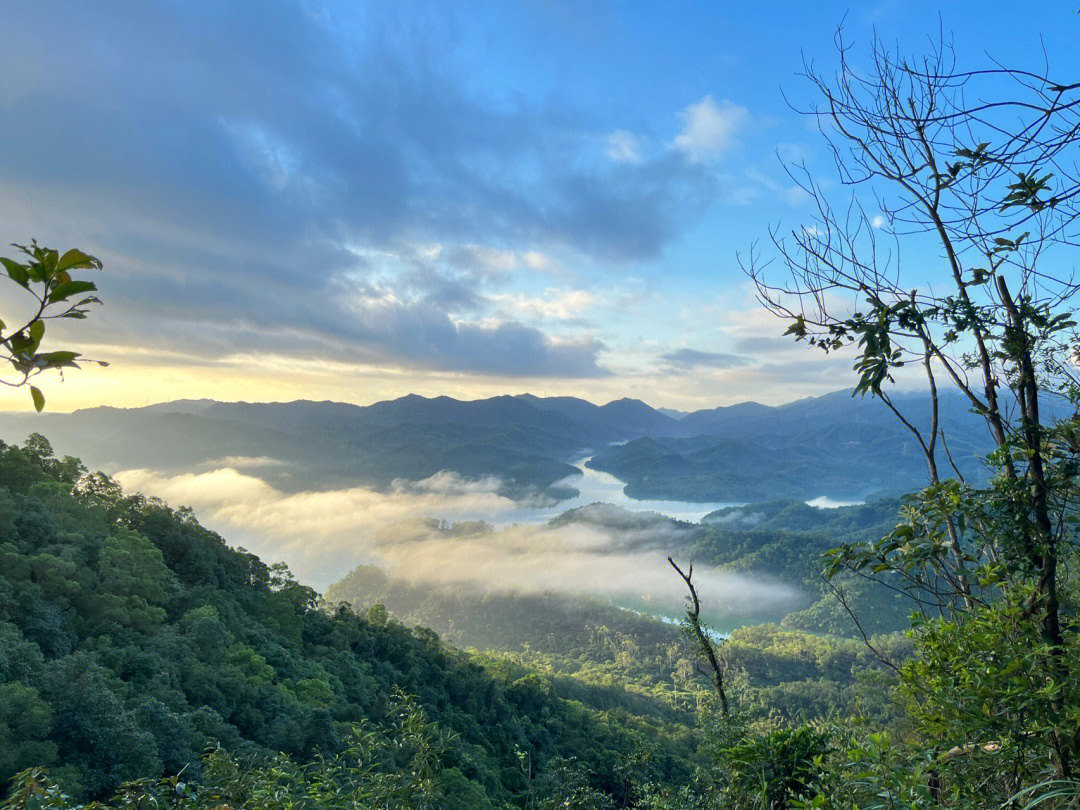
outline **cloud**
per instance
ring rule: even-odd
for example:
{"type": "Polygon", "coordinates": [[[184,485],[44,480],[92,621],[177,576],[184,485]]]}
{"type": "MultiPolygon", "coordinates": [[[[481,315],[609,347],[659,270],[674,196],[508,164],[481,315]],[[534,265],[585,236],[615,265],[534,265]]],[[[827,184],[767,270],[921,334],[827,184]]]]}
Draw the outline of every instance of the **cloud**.
{"type": "Polygon", "coordinates": [[[784,164],[805,164],[811,153],[810,147],[802,143],[782,142],[777,144],[776,151],[777,156],[784,164]]]}
{"type": "MultiPolygon", "coordinates": [[[[480,591],[571,594],[650,601],[678,613],[686,596],[681,582],[671,575],[664,557],[688,540],[687,531],[665,521],[635,523],[636,528],[619,527],[598,519],[559,525],[511,523],[470,534],[447,534],[421,522],[428,517],[451,521],[520,519],[524,514],[520,505],[498,495],[496,479],[467,483],[448,471],[384,495],[362,487],[325,492],[282,493],[261,480],[230,468],[171,476],[147,470],[128,470],[115,476],[126,487],[191,506],[207,525],[269,561],[285,560],[300,579],[324,588],[359,563],[376,563],[394,576],[415,583],[480,591]]],[[[695,580],[711,612],[750,615],[791,608],[801,597],[792,588],[760,576],[745,576],[700,567],[695,580]]]]}
{"type": "Polygon", "coordinates": [[[793,350],[799,352],[805,352],[805,347],[797,343],[793,338],[789,337],[766,335],[752,335],[739,339],[735,345],[735,350],[740,353],[754,355],[762,355],[791,352],[793,350]]]}
{"type": "Polygon", "coordinates": [[[625,130],[617,130],[608,135],[608,146],[606,154],[613,161],[617,163],[630,163],[637,164],[643,161],[640,140],[631,133],[625,130]]]}
{"type": "Polygon", "coordinates": [[[761,523],[766,517],[765,512],[754,512],[744,509],[729,509],[716,516],[708,518],[707,522],[714,525],[723,525],[735,529],[752,529],[761,523]]]}
{"type": "Polygon", "coordinates": [[[84,341],[215,365],[240,356],[274,356],[465,373],[586,377],[606,374],[597,358],[603,347],[589,336],[559,336],[497,317],[487,292],[503,293],[517,270],[553,272],[564,255],[604,263],[654,259],[719,197],[720,185],[706,170],[666,153],[649,160],[622,137],[624,163],[589,163],[600,130],[593,111],[561,97],[504,96],[471,84],[451,33],[414,24],[407,8],[381,3],[350,20],[333,11],[323,20],[298,2],[277,2],[272,13],[253,15],[241,4],[142,5],[137,16],[45,1],[13,7],[4,20],[20,34],[0,54],[0,219],[31,234],[90,249],[103,257],[102,297],[109,305],[78,330],[84,341]],[[84,61],[40,60],[58,42],[74,42],[97,55],[84,61]],[[27,126],[27,121],[55,121],[53,128],[27,126]]]}
{"type": "Polygon", "coordinates": [[[521,258],[524,263],[529,269],[541,271],[549,271],[557,269],[557,263],[553,259],[538,251],[527,251],[522,254],[521,258]]]}
{"type": "MultiPolygon", "coordinates": [[[[686,600],[684,585],[667,570],[666,555],[684,541],[662,527],[627,531],[601,525],[572,523],[553,527],[516,525],[495,531],[463,536],[443,536],[436,532],[416,530],[376,541],[376,559],[391,575],[415,583],[486,592],[581,595],[619,600],[646,600],[675,615],[686,600]]],[[[762,615],[790,608],[801,599],[795,590],[767,577],[738,574],[695,566],[695,582],[709,612],[762,615]]]]}
{"type": "Polygon", "coordinates": [[[750,358],[733,354],[701,351],[688,348],[684,348],[663,354],[659,357],[669,369],[680,371],[688,371],[698,368],[728,369],[745,366],[751,363],[750,358]]]}
{"type": "Polygon", "coordinates": [[[357,296],[351,300],[348,314],[339,321],[325,320],[321,329],[312,333],[311,338],[318,341],[326,330],[344,335],[356,360],[369,363],[389,358],[405,366],[505,376],[599,377],[611,373],[598,364],[598,356],[605,346],[591,337],[553,336],[515,321],[494,319],[454,320],[438,307],[422,304],[406,304],[385,293],[380,296],[357,296]]]}
{"type": "Polygon", "coordinates": [[[510,272],[522,266],[522,260],[514,250],[499,249],[477,244],[463,244],[456,246],[449,251],[447,258],[450,263],[460,267],[484,272],[500,274],[510,272]]]}
{"type": "Polygon", "coordinates": [[[525,269],[543,272],[555,271],[558,267],[558,262],[548,255],[538,250],[530,250],[518,251],[475,244],[463,244],[450,247],[440,254],[447,263],[466,272],[483,277],[498,279],[505,279],[514,271],[525,269]]]}
{"type": "Polygon", "coordinates": [[[314,189],[308,180],[300,174],[301,162],[299,156],[295,154],[287,143],[276,137],[256,122],[246,123],[221,122],[225,129],[233,137],[242,158],[250,163],[255,170],[261,175],[269,187],[280,193],[293,188],[298,185],[305,187],[312,193],[314,189]]]}
{"type": "Polygon", "coordinates": [[[707,207],[722,196],[723,186],[719,178],[706,167],[683,159],[681,151],[673,150],[639,164],[613,164],[601,176],[584,168],[557,175],[557,194],[566,204],[550,210],[546,216],[549,229],[562,233],[579,251],[602,260],[643,260],[656,258],[663,247],[691,222],[696,222],[707,207]]]}
{"type": "Polygon", "coordinates": [[[446,473],[410,488],[401,484],[389,495],[364,487],[317,492],[283,493],[261,479],[231,467],[171,476],[145,469],[123,471],[114,476],[126,489],[160,497],[174,505],[191,505],[208,525],[268,560],[284,559],[302,576],[323,586],[374,551],[373,532],[431,515],[451,520],[475,519],[482,514],[494,520],[519,508],[516,503],[497,494],[487,481],[469,485],[446,473]]]}
{"type": "Polygon", "coordinates": [[[538,319],[572,320],[577,318],[594,305],[595,299],[592,294],[584,290],[562,290],[548,288],[542,297],[527,296],[522,294],[513,295],[507,294],[490,296],[494,301],[518,315],[538,319]]]}
{"type": "MultiPolygon", "coordinates": [[[[396,270],[386,279],[351,279],[344,271],[299,287],[270,275],[253,284],[224,273],[216,282],[172,279],[165,273],[152,278],[131,278],[117,293],[132,313],[118,322],[105,318],[89,322],[83,337],[115,344],[129,341],[158,355],[180,345],[189,360],[220,364],[233,362],[239,357],[282,357],[305,361],[401,367],[496,376],[599,377],[611,373],[598,362],[605,345],[588,335],[549,335],[540,329],[504,317],[492,318],[476,311],[483,302],[467,282],[422,266],[396,270]]],[[[316,266],[333,266],[329,257],[316,266]]]]}
{"type": "Polygon", "coordinates": [[[255,469],[286,466],[286,461],[266,456],[251,457],[247,456],[225,456],[220,458],[208,460],[199,466],[203,468],[215,469],[230,468],[238,470],[249,469],[255,469]]]}
{"type": "Polygon", "coordinates": [[[746,108],[723,99],[718,105],[711,95],[706,95],[700,102],[687,106],[680,116],[683,121],[683,129],[673,142],[674,147],[684,153],[689,161],[696,163],[708,162],[729,149],[737,142],[737,137],[748,125],[751,119],[750,113],[746,108]]]}

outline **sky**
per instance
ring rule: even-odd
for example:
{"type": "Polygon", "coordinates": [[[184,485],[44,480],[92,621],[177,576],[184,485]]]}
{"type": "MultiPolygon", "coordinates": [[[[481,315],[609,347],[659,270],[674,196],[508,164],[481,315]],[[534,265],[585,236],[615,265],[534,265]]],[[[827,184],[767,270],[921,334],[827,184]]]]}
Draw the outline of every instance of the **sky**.
{"type": "MultiPolygon", "coordinates": [[[[984,68],[994,59],[1025,68],[1048,63],[1075,78],[1080,25],[1074,3],[1027,4],[1020,15],[1012,2],[855,3],[703,2],[324,2],[312,0],[245,2],[0,2],[0,244],[37,240],[60,249],[77,246],[102,258],[100,310],[47,336],[109,364],[42,381],[50,411],[102,405],[129,407],[180,398],[263,401],[329,399],[363,404],[412,393],[470,398],[520,392],[581,396],[599,403],[624,396],[687,410],[749,400],[776,403],[851,386],[850,359],[826,358],[780,337],[785,327],[759,306],[736,258],[773,228],[796,230],[808,222],[807,198],[786,175],[783,162],[802,164],[825,189],[837,182],[814,119],[793,112],[813,97],[801,72],[804,59],[827,71],[837,64],[833,35],[842,22],[846,39],[864,47],[875,33],[905,53],[922,53],[941,29],[953,38],[961,65],[984,68]]],[[[0,408],[27,408],[26,392],[4,391],[0,408]]],[[[5,320],[18,290],[0,292],[5,320]]]]}

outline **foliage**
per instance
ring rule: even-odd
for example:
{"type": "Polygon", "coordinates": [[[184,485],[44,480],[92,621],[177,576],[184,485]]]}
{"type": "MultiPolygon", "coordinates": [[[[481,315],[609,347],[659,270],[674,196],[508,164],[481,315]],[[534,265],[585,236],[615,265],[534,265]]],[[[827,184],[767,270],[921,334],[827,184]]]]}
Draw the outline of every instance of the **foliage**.
{"type": "Polygon", "coordinates": [[[4,810],[36,810],[40,808],[128,808],[169,807],[184,809],[232,807],[265,810],[300,806],[360,810],[464,808],[491,806],[480,792],[461,790],[460,772],[445,769],[440,761],[448,741],[412,698],[398,692],[392,701],[386,726],[376,729],[362,723],[353,727],[340,753],[301,764],[283,755],[239,758],[214,747],[202,758],[201,779],[195,783],[182,774],[163,778],[144,778],[122,783],[108,803],[85,805],[73,800],[40,769],[30,769],[15,776],[6,800],[0,806],[4,810]]]}
{"type": "MultiPolygon", "coordinates": [[[[268,566],[199,525],[189,510],[174,510],[151,498],[127,494],[101,474],[87,474],[77,459],[55,459],[48,441],[36,435],[23,447],[0,445],[0,773],[4,780],[29,767],[48,766],[58,785],[76,800],[108,798],[122,782],[181,774],[189,785],[204,784],[209,777],[200,752],[218,745],[242,762],[260,762],[281,753],[283,773],[341,759],[356,742],[355,727],[379,743],[365,762],[374,785],[415,796],[443,791],[438,806],[503,807],[528,789],[514,751],[528,751],[538,775],[571,758],[587,771],[593,788],[613,796],[625,782],[617,766],[641,744],[664,748],[641,777],[668,785],[688,774],[689,743],[613,705],[601,711],[559,698],[546,677],[492,660],[486,669],[468,655],[443,645],[431,630],[410,629],[385,614],[370,621],[344,607],[321,604],[315,591],[295,581],[284,566],[268,566]],[[404,766],[419,754],[440,777],[427,778],[404,766]],[[390,776],[401,771],[421,780],[404,788],[390,776]]],[[[270,776],[248,769],[251,784],[270,776]]]]}
{"type": "Polygon", "coordinates": [[[47,321],[59,319],[84,319],[90,306],[101,303],[96,296],[86,294],[97,290],[95,282],[71,276],[73,272],[84,270],[100,270],[103,266],[98,259],[77,249],[68,250],[61,255],[57,250],[40,246],[33,240],[30,245],[13,245],[20,255],[16,258],[0,257],[0,262],[9,280],[23,289],[29,296],[31,303],[26,313],[12,320],[11,326],[0,320],[0,361],[10,364],[15,376],[0,382],[11,387],[28,387],[36,410],[40,412],[44,406],[44,394],[29,381],[45,371],[78,368],[79,353],[68,350],[41,351],[47,321]]]}
{"type": "Polygon", "coordinates": [[[760,256],[753,252],[744,264],[765,307],[788,321],[787,334],[825,352],[845,352],[853,358],[854,395],[878,399],[910,435],[925,462],[927,486],[903,502],[900,524],[878,540],[846,542],[830,552],[827,576],[870,650],[894,673],[907,708],[894,734],[849,735],[845,753],[836,758],[809,807],[984,807],[1017,803],[1047,779],[1067,785],[1079,766],[1076,597],[1068,572],[1079,558],[1075,506],[1080,470],[1077,430],[1076,327],[1071,305],[1080,290],[1053,255],[1074,248],[1080,179],[1075,170],[1080,141],[1080,83],[1055,82],[1047,74],[1001,67],[959,72],[945,41],[921,59],[903,59],[875,40],[869,63],[855,67],[841,33],[837,34],[840,70],[831,76],[805,69],[820,104],[811,108],[852,201],[838,211],[804,166],[791,170],[813,205],[812,220],[786,236],[770,234],[787,279],[770,282],[760,256]],[[853,578],[880,583],[909,602],[913,654],[905,663],[891,658],[866,631],[843,589],[853,578]],[[992,443],[985,476],[971,477],[950,451],[939,386],[953,389],[984,422],[992,443]],[[916,368],[926,394],[919,416],[896,398],[892,382],[916,368]],[[941,271],[910,270],[900,249],[930,239],[941,271]]]}
{"type": "Polygon", "coordinates": [[[747,804],[773,810],[786,810],[793,800],[808,798],[812,793],[812,787],[821,776],[828,751],[828,735],[807,725],[774,729],[760,736],[746,735],[720,752],[725,769],[726,782],[734,804],[747,804]]]}

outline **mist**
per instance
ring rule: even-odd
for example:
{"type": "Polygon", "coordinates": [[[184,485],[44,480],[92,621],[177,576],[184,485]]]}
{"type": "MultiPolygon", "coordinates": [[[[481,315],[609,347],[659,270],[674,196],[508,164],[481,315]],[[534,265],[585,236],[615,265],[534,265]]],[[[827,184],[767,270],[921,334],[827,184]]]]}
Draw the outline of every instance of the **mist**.
{"type": "MultiPolygon", "coordinates": [[[[375,564],[392,576],[412,584],[500,593],[579,595],[655,605],[659,611],[679,611],[686,596],[682,585],[664,559],[683,545],[689,530],[662,520],[629,530],[605,523],[606,509],[596,509],[587,520],[557,524],[499,524],[520,514],[521,504],[497,494],[502,482],[493,477],[472,481],[446,471],[419,482],[397,482],[389,493],[362,487],[325,491],[286,493],[242,470],[254,465],[242,463],[173,476],[145,469],[122,471],[115,476],[126,489],[160,497],[174,506],[190,505],[204,525],[269,562],[285,561],[301,581],[323,590],[358,564],[375,564]],[[491,525],[448,532],[425,518],[453,523],[483,520],[491,525]]],[[[748,616],[787,612],[801,599],[799,592],[783,583],[760,576],[748,576],[698,567],[694,576],[709,613],[748,616]]]]}

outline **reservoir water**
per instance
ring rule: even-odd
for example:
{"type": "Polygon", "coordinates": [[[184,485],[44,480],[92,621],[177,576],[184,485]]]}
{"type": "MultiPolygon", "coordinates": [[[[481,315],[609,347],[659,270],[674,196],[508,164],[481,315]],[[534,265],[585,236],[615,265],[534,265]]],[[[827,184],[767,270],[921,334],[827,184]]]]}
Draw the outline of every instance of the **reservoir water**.
{"type": "Polygon", "coordinates": [[[580,460],[574,464],[583,474],[567,478],[564,483],[577,489],[580,493],[577,497],[564,501],[553,507],[528,510],[534,513],[518,522],[535,522],[546,521],[568,510],[598,502],[614,505],[633,512],[658,512],[674,519],[696,523],[707,514],[721,508],[743,505],[739,502],[716,502],[700,503],[672,500],[639,500],[627,496],[624,491],[625,483],[608,473],[590,469],[584,465],[588,458],[580,460]]]}
{"type": "MultiPolygon", "coordinates": [[[[573,463],[583,475],[569,477],[560,483],[578,490],[580,495],[553,505],[540,506],[523,504],[519,507],[501,512],[495,520],[491,515],[478,515],[475,519],[483,519],[501,525],[516,523],[541,523],[546,522],[569,510],[599,502],[614,505],[631,512],[656,512],[681,521],[697,523],[706,515],[718,509],[745,505],[735,501],[695,502],[675,500],[646,500],[631,498],[624,493],[625,483],[611,474],[586,467],[587,456],[573,463]]],[[[863,501],[839,500],[823,495],[807,502],[811,506],[830,508],[859,504],[863,501]]]]}

